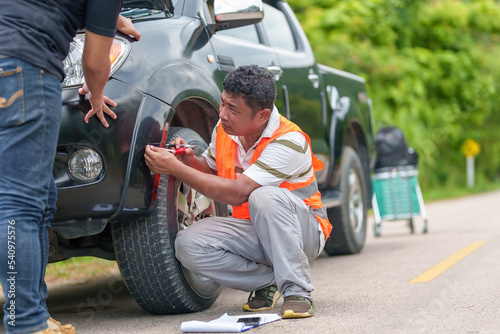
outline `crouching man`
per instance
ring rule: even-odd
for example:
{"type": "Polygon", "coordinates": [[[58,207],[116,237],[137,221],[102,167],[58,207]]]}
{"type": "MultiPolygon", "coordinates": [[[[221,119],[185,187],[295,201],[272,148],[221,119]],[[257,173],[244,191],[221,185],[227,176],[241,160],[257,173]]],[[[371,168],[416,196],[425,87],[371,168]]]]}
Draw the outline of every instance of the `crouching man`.
{"type": "MultiPolygon", "coordinates": [[[[299,318],[312,316],[314,312],[309,262],[319,255],[331,231],[325,208],[321,201],[314,172],[323,168],[322,164],[312,153],[309,137],[296,125],[280,115],[274,104],[276,97],[276,87],[272,75],[264,68],[251,65],[240,67],[228,74],[224,81],[219,112],[220,120],[213,132],[210,145],[202,155],[197,158],[189,148],[185,154],[176,156],[163,149],[151,146],[146,147],[145,159],[150,169],[157,174],[172,174],[186,184],[214,200],[233,206],[232,217],[211,217],[203,219],[178,234],[175,243],[176,257],[187,269],[200,274],[230,288],[251,292],[248,301],[242,306],[244,310],[259,312],[274,308],[281,295],[285,298],[280,313],[282,318],[299,318]]],[[[185,144],[184,140],[177,137],[175,145],[185,144]]]]}

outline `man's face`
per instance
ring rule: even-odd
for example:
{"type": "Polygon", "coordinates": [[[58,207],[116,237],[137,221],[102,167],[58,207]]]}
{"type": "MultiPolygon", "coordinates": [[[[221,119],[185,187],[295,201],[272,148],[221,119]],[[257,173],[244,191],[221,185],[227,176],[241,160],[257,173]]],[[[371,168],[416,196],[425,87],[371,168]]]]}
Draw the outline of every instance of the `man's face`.
{"type": "Polygon", "coordinates": [[[252,118],[252,110],[245,102],[244,98],[240,96],[229,94],[224,90],[221,95],[221,101],[219,111],[219,116],[221,120],[222,127],[227,134],[239,136],[250,136],[259,131],[259,126],[262,124],[259,121],[259,112],[252,118]]]}

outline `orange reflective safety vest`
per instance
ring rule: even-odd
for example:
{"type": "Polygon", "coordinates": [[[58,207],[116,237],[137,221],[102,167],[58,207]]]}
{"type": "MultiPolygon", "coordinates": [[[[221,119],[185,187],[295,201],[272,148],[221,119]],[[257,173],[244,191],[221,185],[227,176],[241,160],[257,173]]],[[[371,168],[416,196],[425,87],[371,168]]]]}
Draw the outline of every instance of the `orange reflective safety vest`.
{"type": "MultiPolygon", "coordinates": [[[[331,233],[332,227],[328,220],[326,210],[321,201],[321,195],[317,188],[314,172],[312,176],[309,180],[299,183],[291,183],[284,181],[279,187],[286,188],[303,200],[306,205],[311,207],[320,225],[326,240],[331,233]],[[317,190],[311,195],[312,190],[317,190]]],[[[235,164],[237,153],[237,143],[228,135],[223,130],[219,123],[216,136],[216,162],[218,175],[225,178],[236,179],[235,168],[235,164]]],[[[298,126],[280,115],[280,125],[270,138],[262,138],[256,147],[250,163],[254,163],[268,144],[277,138],[289,132],[296,131],[305,136],[310,147],[311,145],[309,136],[303,132],[298,126]]],[[[236,218],[245,219],[250,219],[249,206],[247,202],[239,206],[233,208],[232,216],[236,218]]],[[[311,150],[312,160],[314,171],[318,171],[323,169],[323,163],[313,155],[311,150]]]]}

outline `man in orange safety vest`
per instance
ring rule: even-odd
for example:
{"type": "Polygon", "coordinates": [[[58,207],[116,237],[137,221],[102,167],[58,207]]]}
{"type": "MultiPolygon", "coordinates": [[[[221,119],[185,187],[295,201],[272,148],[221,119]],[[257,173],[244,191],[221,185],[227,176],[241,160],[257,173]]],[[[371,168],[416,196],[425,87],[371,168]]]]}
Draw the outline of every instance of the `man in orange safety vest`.
{"type": "MultiPolygon", "coordinates": [[[[296,125],[279,114],[274,104],[276,97],[276,87],[273,76],[264,68],[254,65],[239,67],[227,75],[223,83],[219,113],[220,120],[213,132],[210,145],[201,156],[195,156],[192,149],[187,149],[185,154],[175,156],[167,151],[153,146],[146,147],[145,160],[150,169],[157,174],[169,174],[212,199],[232,206],[233,211],[230,217],[207,217],[178,233],[175,243],[176,257],[187,269],[211,279],[230,288],[251,292],[247,302],[243,306],[243,310],[259,312],[274,308],[280,297],[285,297],[280,312],[282,318],[300,318],[313,316],[314,312],[309,262],[319,255],[332,229],[315,180],[315,171],[323,169],[323,165],[312,153],[309,137],[296,125]]],[[[176,148],[187,142],[178,137],[175,141],[176,148]]]]}

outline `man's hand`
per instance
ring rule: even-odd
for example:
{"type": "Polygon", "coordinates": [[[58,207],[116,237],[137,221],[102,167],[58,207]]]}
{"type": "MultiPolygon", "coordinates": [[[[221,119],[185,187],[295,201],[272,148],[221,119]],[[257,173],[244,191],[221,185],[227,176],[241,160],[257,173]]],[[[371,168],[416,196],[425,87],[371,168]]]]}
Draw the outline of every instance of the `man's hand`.
{"type": "Polygon", "coordinates": [[[141,34],[133,27],[132,20],[121,15],[119,15],[117,23],[117,30],[127,35],[131,35],[139,41],[141,37],[141,34]]]}
{"type": "MultiPolygon", "coordinates": [[[[189,148],[187,148],[184,154],[177,155],[176,158],[185,164],[189,165],[192,160],[194,153],[193,149],[189,148]]],[[[173,147],[173,149],[177,149],[181,147],[181,145],[187,145],[188,143],[180,137],[177,137],[174,142],[175,147],[173,147]]]]}
{"type": "Polygon", "coordinates": [[[147,145],[146,148],[144,157],[145,157],[146,164],[149,168],[152,171],[156,174],[171,174],[175,175],[175,172],[181,162],[177,159],[175,155],[163,148],[147,145]]]}
{"type": "MultiPolygon", "coordinates": [[[[103,95],[104,86],[108,78],[110,67],[109,54],[113,38],[106,37],[95,34],[87,30],[83,58],[83,69],[86,82],[79,90],[79,94],[84,95],[89,94],[89,101],[91,105],[91,110],[83,117],[86,124],[92,116],[97,115],[104,127],[110,127],[105,118],[104,113],[114,119],[118,117],[108,106],[114,107],[118,104],[109,98],[103,95]]],[[[123,33],[135,37],[138,41],[142,35],[133,27],[131,19],[119,15],[117,23],[117,29],[123,33]]]]}
{"type": "Polygon", "coordinates": [[[104,112],[115,119],[117,115],[109,109],[104,100],[103,91],[108,78],[111,66],[109,57],[110,49],[114,38],[99,35],[86,30],[85,34],[86,36],[82,59],[82,64],[85,81],[87,85],[89,93],[89,99],[91,106],[91,110],[85,116],[84,121],[88,123],[89,118],[95,114],[100,120],[105,127],[109,126],[104,116],[104,112]]]}
{"type": "MultiPolygon", "coordinates": [[[[116,107],[117,103],[113,100],[106,96],[103,96],[102,103],[101,113],[102,117],[98,117],[103,125],[103,126],[107,127],[109,126],[104,117],[103,113],[105,113],[111,117],[111,118],[115,119],[117,118],[116,114],[107,106],[116,107]]],[[[78,91],[80,95],[84,95],[89,94],[89,101],[92,107],[92,109],[85,115],[84,120],[86,124],[88,121],[94,114],[96,114],[93,102],[94,103],[100,103],[94,100],[92,95],[89,90],[86,82],[78,91]]]]}

